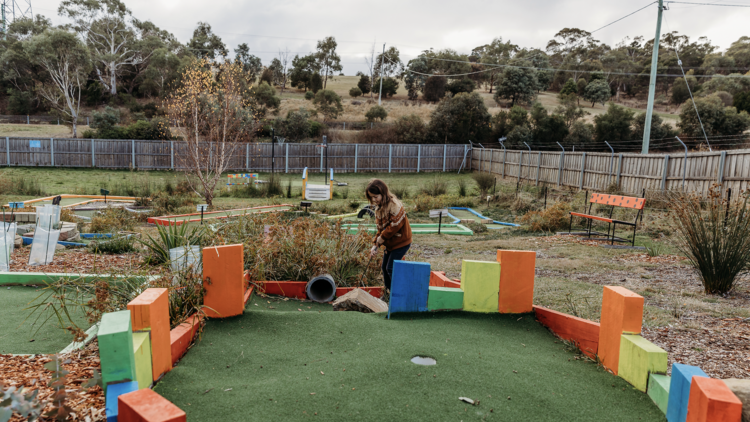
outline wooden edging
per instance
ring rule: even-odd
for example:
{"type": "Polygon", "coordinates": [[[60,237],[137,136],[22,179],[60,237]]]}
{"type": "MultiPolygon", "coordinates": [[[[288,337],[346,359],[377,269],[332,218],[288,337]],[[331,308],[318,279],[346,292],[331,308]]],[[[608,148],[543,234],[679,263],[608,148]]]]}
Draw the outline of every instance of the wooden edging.
{"type": "Polygon", "coordinates": [[[138,280],[144,282],[155,280],[159,278],[158,276],[129,276],[107,275],[87,274],[65,273],[17,272],[0,272],[0,285],[7,285],[30,286],[48,284],[59,280],[62,278],[69,278],[82,279],[89,282],[102,279],[113,280],[138,280]]]}
{"type": "Polygon", "coordinates": [[[582,352],[591,358],[595,359],[598,351],[600,324],[595,322],[573,316],[539,306],[533,306],[536,318],[540,323],[549,329],[556,335],[562,339],[573,342],[582,352]]]}
{"type": "MultiPolygon", "coordinates": [[[[200,216],[201,213],[188,213],[190,214],[172,215],[153,217],[149,217],[146,221],[150,224],[155,224],[165,226],[175,225],[178,226],[187,223],[200,221],[200,219],[191,219],[180,221],[172,221],[171,218],[177,218],[195,216],[200,216]]],[[[294,207],[290,204],[281,204],[279,205],[273,205],[257,207],[246,208],[226,210],[206,212],[203,213],[204,220],[207,216],[211,219],[224,219],[252,214],[257,214],[255,213],[250,213],[231,215],[224,215],[217,217],[212,216],[212,214],[223,214],[235,211],[244,211],[264,209],[288,207],[294,207]]]]}

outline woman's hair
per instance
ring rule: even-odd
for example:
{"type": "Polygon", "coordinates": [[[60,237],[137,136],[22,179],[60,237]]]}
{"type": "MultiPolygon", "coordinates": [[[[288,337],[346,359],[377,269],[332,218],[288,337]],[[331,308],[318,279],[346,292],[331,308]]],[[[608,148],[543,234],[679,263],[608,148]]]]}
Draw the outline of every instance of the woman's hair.
{"type": "Polygon", "coordinates": [[[366,197],[371,204],[373,201],[372,195],[382,195],[383,199],[381,204],[378,204],[382,207],[386,207],[390,203],[394,196],[389,190],[386,184],[382,180],[378,179],[372,179],[368,184],[365,190],[366,197]]]}

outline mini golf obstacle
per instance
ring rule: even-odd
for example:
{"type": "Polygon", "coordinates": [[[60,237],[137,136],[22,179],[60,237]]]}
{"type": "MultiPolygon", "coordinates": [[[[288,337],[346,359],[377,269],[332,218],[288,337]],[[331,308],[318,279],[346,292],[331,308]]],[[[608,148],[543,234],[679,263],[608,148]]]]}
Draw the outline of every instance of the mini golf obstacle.
{"type": "Polygon", "coordinates": [[[456,220],[452,223],[459,223],[467,220],[471,220],[475,222],[485,224],[488,229],[500,229],[508,227],[519,227],[519,224],[498,221],[484,216],[471,208],[463,207],[447,207],[448,212],[447,216],[456,220]]]}
{"type": "MultiPolygon", "coordinates": [[[[57,196],[61,197],[60,206],[63,208],[73,208],[82,205],[98,202],[105,202],[105,200],[110,202],[130,204],[139,199],[135,197],[123,196],[84,195],[61,194],[61,195],[38,198],[22,201],[23,207],[28,207],[39,206],[47,204],[51,205],[53,201],[57,196]]],[[[12,208],[10,203],[3,206],[8,208],[12,208]]]]}
{"type": "Polygon", "coordinates": [[[334,184],[333,175],[334,173],[333,168],[329,169],[329,173],[327,179],[327,184],[321,185],[313,184],[308,182],[309,175],[308,168],[304,167],[302,175],[302,179],[303,183],[302,190],[304,200],[317,201],[323,201],[333,199],[333,182],[334,184]]]}
{"type": "Polygon", "coordinates": [[[293,205],[287,204],[275,205],[238,209],[176,215],[172,215],[148,218],[148,223],[164,226],[168,226],[173,225],[178,226],[184,224],[197,223],[201,223],[201,215],[204,222],[210,223],[219,220],[234,218],[249,214],[274,212],[287,211],[291,209],[293,205]]]}

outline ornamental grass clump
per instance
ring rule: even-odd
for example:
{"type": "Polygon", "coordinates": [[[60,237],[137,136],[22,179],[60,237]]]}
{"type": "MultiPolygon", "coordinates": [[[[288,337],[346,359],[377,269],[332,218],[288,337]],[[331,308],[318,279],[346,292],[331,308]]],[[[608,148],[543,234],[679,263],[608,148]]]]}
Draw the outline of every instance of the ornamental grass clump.
{"type": "Polygon", "coordinates": [[[750,216],[747,211],[748,193],[744,194],[742,199],[732,202],[723,199],[719,186],[712,186],[706,199],[696,195],[679,195],[671,201],[672,217],[677,229],[676,234],[679,241],[677,247],[687,258],[699,274],[706,294],[724,294],[732,290],[734,282],[739,274],[747,269],[750,262],[750,216]]]}

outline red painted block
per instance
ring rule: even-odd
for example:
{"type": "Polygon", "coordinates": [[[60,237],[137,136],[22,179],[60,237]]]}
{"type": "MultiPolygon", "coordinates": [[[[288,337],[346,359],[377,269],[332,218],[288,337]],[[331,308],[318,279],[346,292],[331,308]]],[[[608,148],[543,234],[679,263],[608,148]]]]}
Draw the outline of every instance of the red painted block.
{"type": "Polygon", "coordinates": [[[186,422],[186,413],[151,389],[142,389],[118,396],[118,422],[186,422]]]}
{"type": "Polygon", "coordinates": [[[194,314],[183,323],[171,330],[170,335],[172,366],[186,353],[196,334],[202,321],[200,317],[194,314]]]}
{"type": "MultiPolygon", "coordinates": [[[[261,281],[257,283],[259,287],[259,291],[266,294],[283,296],[285,297],[301,299],[307,299],[306,288],[307,282],[289,281],[261,281]]],[[[362,290],[366,291],[372,295],[379,298],[383,296],[383,287],[363,287],[362,290]]],[[[356,288],[354,287],[338,287],[336,290],[336,297],[340,297],[356,288]]]]}
{"type": "Polygon", "coordinates": [[[643,312],[644,298],[622,287],[605,286],[603,292],[598,351],[597,353],[604,367],[608,369],[616,375],[618,375],[620,345],[621,335],[625,333],[632,334],[640,334],[643,312]]]}
{"type": "Polygon", "coordinates": [[[216,318],[224,318],[243,314],[244,308],[244,298],[245,290],[243,244],[207,247],[203,249],[203,277],[205,290],[204,303],[206,316],[216,318]]]}
{"type": "Polygon", "coordinates": [[[499,297],[499,305],[498,309],[500,313],[525,313],[533,311],[533,300],[535,267],[536,251],[531,251],[497,250],[497,260],[501,266],[499,297]]]}
{"type": "Polygon", "coordinates": [[[132,328],[134,332],[139,331],[150,331],[153,381],[158,380],[160,376],[172,369],[172,362],[170,338],[170,329],[168,288],[149,288],[126,305],[131,314],[132,328]]]}
{"type": "Polygon", "coordinates": [[[247,288],[243,299],[243,303],[246,305],[252,294],[254,289],[254,285],[253,287],[247,288]]]}
{"type": "Polygon", "coordinates": [[[599,340],[600,324],[595,322],[573,316],[538,306],[534,306],[535,315],[537,320],[559,337],[565,340],[573,342],[583,353],[592,358],[595,358],[598,347],[599,340]]]}
{"type": "Polygon", "coordinates": [[[740,422],[742,417],[742,403],[739,399],[729,388],[723,380],[694,376],[691,383],[688,406],[687,422],[740,422]]]}
{"type": "Polygon", "coordinates": [[[440,287],[453,287],[451,286],[447,286],[446,283],[453,283],[445,274],[445,272],[439,271],[432,271],[430,274],[429,286],[440,287]]]}

